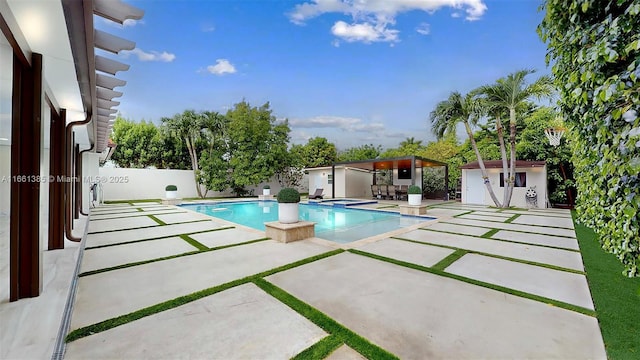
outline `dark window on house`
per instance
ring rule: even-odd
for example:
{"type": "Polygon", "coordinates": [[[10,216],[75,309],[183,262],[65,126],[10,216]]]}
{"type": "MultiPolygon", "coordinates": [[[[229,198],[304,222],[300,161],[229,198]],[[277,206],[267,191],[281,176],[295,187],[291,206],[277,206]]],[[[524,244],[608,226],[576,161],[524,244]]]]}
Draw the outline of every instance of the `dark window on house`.
{"type": "MultiPolygon", "coordinates": [[[[516,172],[515,177],[515,182],[514,187],[526,187],[526,172],[516,172]]],[[[500,187],[504,187],[504,173],[500,173],[500,187]]]]}

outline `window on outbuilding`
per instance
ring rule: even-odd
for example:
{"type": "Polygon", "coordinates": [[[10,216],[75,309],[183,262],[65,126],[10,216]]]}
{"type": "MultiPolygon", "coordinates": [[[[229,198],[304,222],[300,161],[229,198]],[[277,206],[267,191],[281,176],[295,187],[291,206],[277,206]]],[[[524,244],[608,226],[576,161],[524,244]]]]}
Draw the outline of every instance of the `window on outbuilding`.
{"type": "MultiPolygon", "coordinates": [[[[515,182],[514,187],[526,187],[526,172],[516,172],[515,177],[515,182]]],[[[504,173],[500,173],[500,187],[504,187],[504,173]]]]}

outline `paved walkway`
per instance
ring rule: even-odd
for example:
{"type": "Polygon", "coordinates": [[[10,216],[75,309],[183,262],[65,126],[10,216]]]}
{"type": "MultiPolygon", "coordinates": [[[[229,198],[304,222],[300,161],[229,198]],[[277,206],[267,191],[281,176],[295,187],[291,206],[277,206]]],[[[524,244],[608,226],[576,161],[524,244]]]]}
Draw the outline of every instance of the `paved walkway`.
{"type": "MultiPolygon", "coordinates": [[[[446,203],[429,208],[429,214],[439,220],[419,229],[396,232],[390,237],[360,244],[342,253],[335,246],[315,239],[283,244],[265,238],[265,233],[210,218],[177,207],[142,203],[130,205],[106,205],[92,211],[71,324],[71,335],[78,338],[67,343],[65,358],[153,358],[288,359],[337,335],[303,310],[310,306],[378,347],[402,359],[424,359],[531,358],[535,359],[606,358],[569,211],[560,210],[505,210],[446,203]]],[[[363,348],[337,342],[329,359],[362,359],[363,348]]]]}

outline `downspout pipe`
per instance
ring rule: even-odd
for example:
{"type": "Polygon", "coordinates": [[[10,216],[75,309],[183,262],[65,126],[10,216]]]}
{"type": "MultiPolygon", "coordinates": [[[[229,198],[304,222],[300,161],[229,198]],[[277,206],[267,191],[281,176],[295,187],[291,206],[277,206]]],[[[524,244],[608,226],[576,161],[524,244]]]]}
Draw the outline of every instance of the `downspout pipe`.
{"type": "Polygon", "coordinates": [[[80,174],[75,175],[79,176],[78,183],[76,186],[80,186],[81,191],[79,192],[80,196],[79,197],[76,201],[79,207],[80,214],[84,216],[89,216],[89,214],[84,212],[83,209],[83,188],[84,180],[82,175],[83,167],[83,161],[82,159],[83,153],[93,150],[95,146],[95,144],[90,144],[92,145],[88,148],[79,152],[79,159],[76,161],[79,161],[80,174]]]}
{"type": "Polygon", "coordinates": [[[73,178],[72,160],[75,144],[71,144],[72,140],[73,127],[86,125],[92,121],[92,114],[88,112],[85,120],[72,122],[66,125],[66,131],[65,135],[66,139],[66,150],[65,173],[67,177],[65,196],[65,232],[68,239],[74,242],[80,242],[83,237],[75,237],[72,232],[73,210],[73,191],[72,190],[73,178]]]}

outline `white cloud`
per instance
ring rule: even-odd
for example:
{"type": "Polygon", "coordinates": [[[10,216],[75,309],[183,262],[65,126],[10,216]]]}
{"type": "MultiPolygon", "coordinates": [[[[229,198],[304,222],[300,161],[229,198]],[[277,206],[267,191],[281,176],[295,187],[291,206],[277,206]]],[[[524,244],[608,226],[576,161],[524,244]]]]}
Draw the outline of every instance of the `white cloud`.
{"type": "Polygon", "coordinates": [[[386,23],[379,23],[375,24],[367,23],[355,23],[351,25],[343,21],[337,21],[333,26],[331,30],[334,35],[343,39],[348,42],[360,41],[365,43],[378,42],[393,42],[398,41],[398,30],[388,29],[386,23]]]}
{"type": "Polygon", "coordinates": [[[140,24],[144,24],[144,20],[140,20],[128,19],[125,20],[122,25],[111,20],[104,18],[102,18],[103,23],[109,26],[122,29],[122,28],[129,27],[133,27],[140,24]]]}
{"type": "Polygon", "coordinates": [[[176,54],[166,52],[166,51],[161,52],[155,51],[146,52],[140,48],[136,48],[130,51],[126,51],[122,52],[125,57],[129,57],[129,54],[133,54],[138,57],[139,60],[144,62],[151,61],[167,62],[171,62],[176,59],[176,54]]]}
{"type": "Polygon", "coordinates": [[[211,65],[207,66],[207,71],[215,75],[217,75],[232,74],[236,72],[236,69],[234,65],[230,63],[227,59],[217,59],[215,65],[211,65]]]}
{"type": "Polygon", "coordinates": [[[427,23],[422,22],[416,29],[416,32],[423,35],[429,35],[430,33],[430,25],[427,23]]]}
{"type": "Polygon", "coordinates": [[[378,132],[386,130],[384,124],[376,122],[374,123],[368,123],[358,118],[331,116],[317,116],[305,119],[293,119],[288,122],[292,128],[330,128],[339,129],[350,132],[378,132]]]}
{"type": "Polygon", "coordinates": [[[456,18],[458,18],[462,16],[462,14],[458,12],[453,12],[451,15],[451,17],[456,18]]]}
{"type": "MultiPolygon", "coordinates": [[[[395,25],[395,19],[398,14],[413,11],[423,11],[430,14],[444,7],[450,7],[466,13],[466,20],[472,21],[480,19],[487,9],[487,7],[482,0],[337,0],[311,0],[305,3],[296,5],[288,15],[292,22],[299,25],[304,25],[306,20],[328,13],[338,13],[347,15],[352,18],[352,25],[342,21],[335,22],[331,30],[333,34],[349,42],[361,41],[365,43],[380,42],[397,42],[399,31],[388,26],[395,25]]],[[[457,10],[454,14],[460,14],[457,10]]]]}
{"type": "Polygon", "coordinates": [[[214,32],[216,28],[215,27],[213,24],[207,23],[202,25],[201,26],[201,31],[204,32],[214,32]]]}

